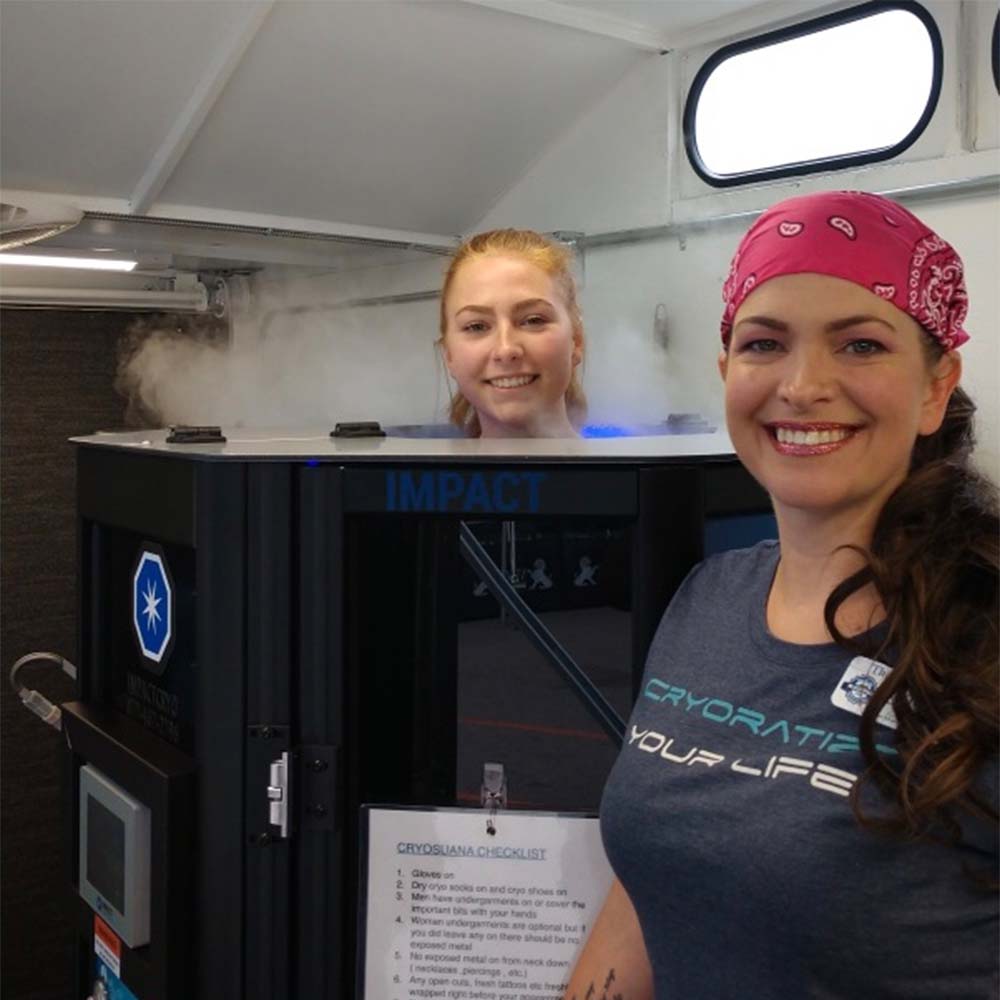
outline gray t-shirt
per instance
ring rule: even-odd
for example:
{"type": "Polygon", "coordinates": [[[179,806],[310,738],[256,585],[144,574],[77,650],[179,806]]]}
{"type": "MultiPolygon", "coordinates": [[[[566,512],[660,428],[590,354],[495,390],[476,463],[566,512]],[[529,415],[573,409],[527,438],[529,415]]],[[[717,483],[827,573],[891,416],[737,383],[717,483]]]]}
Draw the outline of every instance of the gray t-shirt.
{"type": "MultiPolygon", "coordinates": [[[[856,744],[860,709],[881,669],[833,644],[799,645],[778,640],[766,628],[765,604],[779,556],[776,542],[713,557],[691,573],[668,608],[650,650],[643,684],[601,804],[602,833],[610,863],[635,904],[652,964],[657,1000],[797,1000],[801,998],[978,1000],[998,996],[998,902],[996,893],[979,888],[962,873],[963,862],[996,875],[998,838],[986,822],[967,821],[964,847],[902,841],[859,828],[846,797],[864,765],[856,744]]],[[[894,728],[878,724],[876,738],[886,753],[894,753],[894,728]]],[[[862,802],[876,803],[877,792],[866,792],[862,802]]]]}

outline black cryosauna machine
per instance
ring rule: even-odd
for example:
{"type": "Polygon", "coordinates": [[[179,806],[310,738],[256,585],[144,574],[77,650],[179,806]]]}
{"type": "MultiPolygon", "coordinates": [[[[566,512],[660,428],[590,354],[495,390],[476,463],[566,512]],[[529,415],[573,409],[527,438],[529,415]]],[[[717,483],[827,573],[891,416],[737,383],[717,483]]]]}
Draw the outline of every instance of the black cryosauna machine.
{"type": "Polygon", "coordinates": [[[643,436],[552,441],[474,441],[343,426],[337,434],[175,428],[168,431],[102,434],[78,439],[80,659],[76,700],[66,705],[68,846],[78,908],[77,997],[148,1000],[339,1000],[355,996],[360,806],[369,803],[479,807],[484,763],[503,763],[510,808],[595,811],[641,674],[644,656],[666,603],[691,566],[711,550],[767,535],[768,501],[738,464],[725,435],[694,422],[643,436]]]}

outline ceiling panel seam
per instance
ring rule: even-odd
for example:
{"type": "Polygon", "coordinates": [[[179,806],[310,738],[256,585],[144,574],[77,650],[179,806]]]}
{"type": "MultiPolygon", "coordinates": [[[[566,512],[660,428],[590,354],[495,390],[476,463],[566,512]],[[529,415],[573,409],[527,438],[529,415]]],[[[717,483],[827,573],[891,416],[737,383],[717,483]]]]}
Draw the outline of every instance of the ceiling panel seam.
{"type": "Polygon", "coordinates": [[[668,48],[666,36],[655,29],[614,16],[577,8],[551,0],[461,0],[471,5],[485,7],[569,28],[626,43],[632,46],[649,51],[662,52],[668,48]]]}
{"type": "Polygon", "coordinates": [[[215,55],[209,68],[198,84],[187,103],[171,127],[164,141],[151,160],[146,170],[133,191],[129,203],[130,212],[139,216],[147,212],[171,176],[246,53],[277,0],[268,0],[253,7],[237,26],[215,55]]]}
{"type": "Polygon", "coordinates": [[[860,0],[765,0],[753,4],[741,10],[705,20],[687,29],[672,34],[667,47],[672,51],[693,49],[705,45],[720,45],[742,37],[777,29],[796,23],[806,16],[815,16],[858,4],[860,0]]]}

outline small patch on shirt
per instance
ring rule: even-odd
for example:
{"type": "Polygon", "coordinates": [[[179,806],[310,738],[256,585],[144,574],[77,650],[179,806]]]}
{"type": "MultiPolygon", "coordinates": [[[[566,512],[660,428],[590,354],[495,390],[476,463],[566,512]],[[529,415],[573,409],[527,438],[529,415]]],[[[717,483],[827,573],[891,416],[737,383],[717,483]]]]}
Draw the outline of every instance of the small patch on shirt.
{"type": "MultiPolygon", "coordinates": [[[[851,660],[831,696],[831,701],[834,706],[859,716],[862,715],[870,699],[884,679],[891,672],[891,667],[878,661],[858,656],[851,660]]],[[[897,728],[897,721],[891,704],[886,704],[877,717],[877,722],[892,729],[897,728]]]]}

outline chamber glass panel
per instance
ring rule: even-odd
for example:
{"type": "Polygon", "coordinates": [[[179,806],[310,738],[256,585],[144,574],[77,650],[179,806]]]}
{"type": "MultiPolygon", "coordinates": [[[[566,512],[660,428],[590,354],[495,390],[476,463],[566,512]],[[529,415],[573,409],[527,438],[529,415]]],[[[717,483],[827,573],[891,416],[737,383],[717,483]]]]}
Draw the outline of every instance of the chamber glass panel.
{"type": "MultiPolygon", "coordinates": [[[[617,754],[617,745],[586,707],[572,684],[467,565],[462,577],[458,630],[457,800],[464,804],[479,804],[484,763],[502,762],[507,777],[510,808],[596,811],[606,777],[617,754]]],[[[589,679],[623,721],[629,716],[632,694],[631,615],[629,587],[628,531],[625,524],[611,520],[585,521],[563,518],[559,522],[534,520],[480,522],[469,526],[533,615],[535,628],[548,632],[589,679]]]]}

